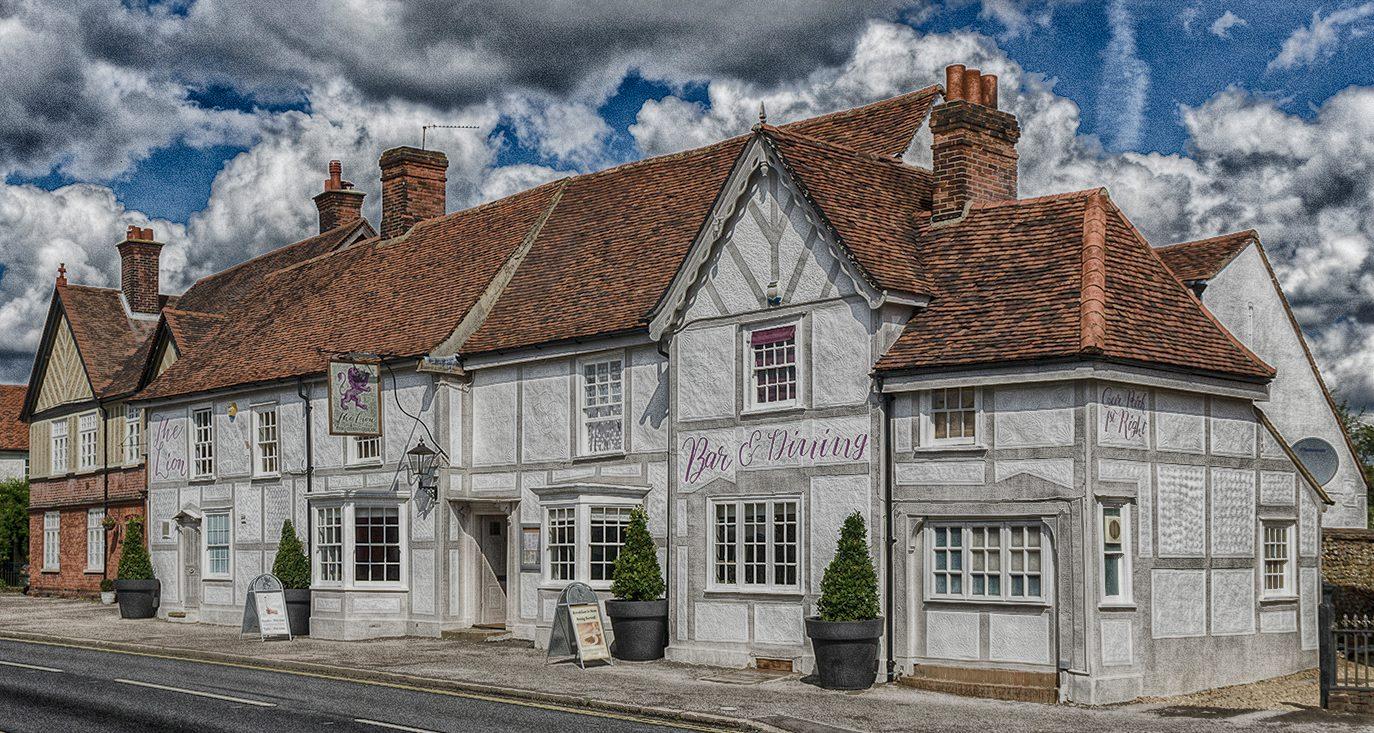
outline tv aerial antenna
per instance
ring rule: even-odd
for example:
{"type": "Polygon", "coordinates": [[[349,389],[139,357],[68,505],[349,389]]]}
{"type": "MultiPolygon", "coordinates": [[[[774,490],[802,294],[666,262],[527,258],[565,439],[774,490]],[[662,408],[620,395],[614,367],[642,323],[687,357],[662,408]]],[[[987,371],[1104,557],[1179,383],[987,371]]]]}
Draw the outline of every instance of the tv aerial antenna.
{"type": "Polygon", "coordinates": [[[474,125],[442,124],[428,124],[422,126],[421,150],[426,150],[427,136],[429,130],[436,129],[478,129],[478,126],[474,125]]]}

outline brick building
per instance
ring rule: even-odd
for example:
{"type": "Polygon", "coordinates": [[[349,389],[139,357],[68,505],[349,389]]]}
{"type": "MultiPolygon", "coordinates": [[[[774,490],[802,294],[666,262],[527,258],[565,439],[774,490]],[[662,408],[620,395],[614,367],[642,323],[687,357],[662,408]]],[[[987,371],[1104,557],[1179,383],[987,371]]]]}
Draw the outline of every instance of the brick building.
{"type": "Polygon", "coordinates": [[[20,419],[20,414],[26,389],[24,385],[0,385],[0,481],[28,476],[28,445],[29,441],[28,428],[20,419]]]}

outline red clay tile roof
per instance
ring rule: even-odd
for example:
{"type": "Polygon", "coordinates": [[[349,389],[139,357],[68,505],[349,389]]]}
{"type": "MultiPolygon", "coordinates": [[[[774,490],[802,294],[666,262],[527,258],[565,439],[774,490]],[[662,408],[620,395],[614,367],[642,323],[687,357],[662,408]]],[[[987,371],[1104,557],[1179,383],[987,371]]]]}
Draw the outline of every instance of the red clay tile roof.
{"type": "Polygon", "coordinates": [[[565,187],[565,181],[555,181],[501,200],[419,224],[406,235],[390,240],[371,239],[271,273],[210,337],[215,340],[213,348],[193,348],[139,394],[139,398],[160,398],[201,392],[237,385],[274,381],[323,371],[334,353],[359,352],[413,357],[422,355],[447,338],[565,187]]]}
{"type": "Polygon", "coordinates": [[[916,132],[925,121],[933,104],[943,91],[936,85],[857,108],[832,113],[784,125],[781,128],[793,133],[823,140],[853,149],[888,158],[900,157],[909,146],[916,132]]]}
{"type": "Polygon", "coordinates": [[[1155,250],[1178,279],[1185,282],[1212,279],[1248,245],[1257,240],[1258,234],[1253,230],[1246,230],[1210,238],[1164,246],[1155,250]]]}
{"type": "Polygon", "coordinates": [[[155,329],[157,322],[155,318],[131,318],[127,313],[119,290],[67,284],[57,286],[57,295],[69,322],[83,363],[96,395],[101,396],[113,387],[127,360],[136,353],[155,329]]]}
{"type": "Polygon", "coordinates": [[[0,385],[0,451],[14,451],[27,452],[29,443],[29,427],[19,419],[27,389],[27,385],[0,385]]]}
{"type": "Polygon", "coordinates": [[[975,204],[962,223],[923,229],[921,252],[937,292],[930,306],[916,313],[897,342],[876,364],[879,371],[921,370],[1069,358],[1095,358],[1157,365],[1263,381],[1274,371],[1236,341],[1170,272],[1101,189],[1018,201],[975,204]],[[1098,338],[1100,349],[1084,337],[1083,277],[1085,224],[1091,200],[1099,195],[1105,207],[1105,332],[1098,338]]]}

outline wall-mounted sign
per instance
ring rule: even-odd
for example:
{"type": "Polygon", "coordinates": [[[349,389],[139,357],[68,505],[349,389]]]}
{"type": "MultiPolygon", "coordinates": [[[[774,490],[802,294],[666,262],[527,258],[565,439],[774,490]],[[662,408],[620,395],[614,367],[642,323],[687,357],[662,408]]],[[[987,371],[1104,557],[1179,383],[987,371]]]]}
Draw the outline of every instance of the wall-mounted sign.
{"type": "Polygon", "coordinates": [[[537,525],[525,525],[521,527],[520,542],[520,566],[522,572],[536,572],[542,570],[541,555],[541,527],[537,525]]]}
{"type": "Polygon", "coordinates": [[[241,632],[246,633],[257,631],[264,642],[269,638],[292,638],[283,587],[280,581],[272,573],[256,576],[250,583],[244,606],[244,614],[241,632]]]}
{"type": "Polygon", "coordinates": [[[683,440],[680,453],[682,470],[681,479],[684,484],[705,483],[721,475],[732,475],[735,470],[810,466],[834,463],[865,461],[868,455],[869,437],[868,432],[837,430],[825,425],[801,427],[788,426],[737,431],[725,439],[707,434],[689,436],[683,440]]]}
{"type": "Polygon", "coordinates": [[[1325,440],[1314,437],[1309,437],[1295,443],[1292,448],[1302,463],[1313,476],[1319,484],[1324,486],[1334,478],[1339,466],[1339,458],[1333,446],[1325,440]]]}
{"type": "Polygon", "coordinates": [[[376,362],[331,361],[328,370],[329,430],[330,435],[375,436],[381,435],[381,385],[380,364],[376,362]]]}

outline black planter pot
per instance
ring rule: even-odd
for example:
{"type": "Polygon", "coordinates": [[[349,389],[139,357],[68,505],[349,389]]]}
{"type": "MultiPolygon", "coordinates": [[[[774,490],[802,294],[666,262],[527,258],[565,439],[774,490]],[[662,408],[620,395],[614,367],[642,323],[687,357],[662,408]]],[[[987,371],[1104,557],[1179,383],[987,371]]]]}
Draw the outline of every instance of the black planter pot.
{"type": "Polygon", "coordinates": [[[130,619],[141,619],[154,617],[160,601],[160,581],[154,580],[115,580],[114,585],[121,618],[130,619]]]}
{"type": "Polygon", "coordinates": [[[883,630],[883,619],[837,622],[826,622],[817,617],[805,618],[806,632],[811,639],[816,663],[816,677],[821,688],[842,690],[859,690],[871,688],[876,678],[879,643],[883,630]]]}
{"type": "Polygon", "coordinates": [[[605,605],[606,614],[610,619],[614,636],[611,651],[613,658],[630,661],[648,661],[662,658],[667,644],[667,621],[668,611],[666,598],[652,601],[638,601],[606,600],[605,605]]]}
{"type": "Polygon", "coordinates": [[[311,589],[284,589],[284,593],[287,609],[290,631],[293,636],[308,636],[309,632],[311,608],[311,589]]]}

